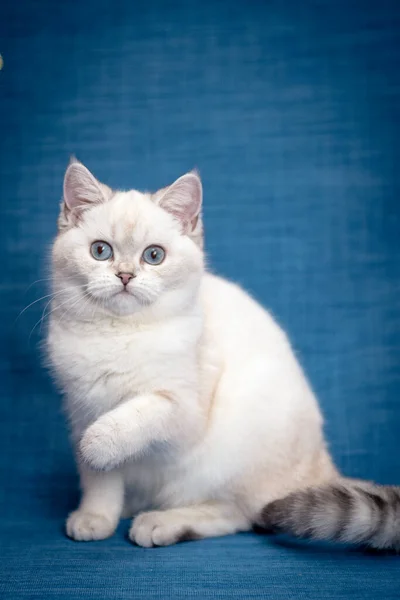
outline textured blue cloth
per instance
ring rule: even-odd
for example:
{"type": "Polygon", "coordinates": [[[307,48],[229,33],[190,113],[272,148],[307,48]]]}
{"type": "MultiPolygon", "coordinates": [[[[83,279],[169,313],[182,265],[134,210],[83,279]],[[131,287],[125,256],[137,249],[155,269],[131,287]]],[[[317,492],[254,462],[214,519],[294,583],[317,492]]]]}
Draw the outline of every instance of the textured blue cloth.
{"type": "Polygon", "coordinates": [[[63,173],[70,153],[75,153],[98,177],[113,186],[147,188],[161,187],[196,165],[204,178],[207,245],[211,268],[243,284],[272,311],[288,331],[326,414],[326,432],[335,459],[345,474],[400,484],[400,380],[399,376],[400,320],[399,286],[400,266],[399,154],[400,144],[400,3],[396,0],[331,0],[138,2],[97,0],[60,2],[47,0],[3,2],[0,14],[0,51],[5,63],[0,75],[1,296],[0,421],[0,596],[3,600],[32,598],[157,599],[192,598],[356,599],[399,598],[400,557],[368,555],[342,548],[310,545],[247,534],[151,550],[135,548],[125,539],[126,522],[108,542],[77,544],[63,537],[63,519],[77,502],[77,480],[60,407],[60,400],[41,365],[39,320],[47,299],[33,305],[15,320],[22,308],[47,293],[46,254],[55,229],[63,173]]]}

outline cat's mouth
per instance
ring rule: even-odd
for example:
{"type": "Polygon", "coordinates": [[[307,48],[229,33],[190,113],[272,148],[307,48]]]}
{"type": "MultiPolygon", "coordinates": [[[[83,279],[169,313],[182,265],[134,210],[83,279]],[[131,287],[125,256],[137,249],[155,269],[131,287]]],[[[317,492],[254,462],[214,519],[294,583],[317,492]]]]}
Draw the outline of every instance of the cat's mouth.
{"type": "Polygon", "coordinates": [[[136,295],[132,289],[128,289],[124,286],[123,288],[119,288],[116,290],[112,290],[106,291],[102,294],[93,294],[93,299],[96,300],[102,299],[108,301],[119,298],[128,298],[128,297],[136,299],[136,295]]]}
{"type": "Polygon", "coordinates": [[[113,293],[113,298],[124,298],[128,299],[128,297],[133,299],[140,304],[142,304],[141,298],[135,293],[133,289],[129,289],[126,287],[122,288],[124,289],[119,289],[114,295],[113,293]]]}
{"type": "Polygon", "coordinates": [[[113,302],[117,307],[121,305],[127,307],[134,307],[135,305],[146,306],[151,303],[150,299],[139,289],[127,286],[119,287],[118,285],[117,289],[103,289],[101,294],[96,293],[92,294],[94,302],[95,301],[105,302],[112,309],[113,302]]]}
{"type": "Polygon", "coordinates": [[[125,287],[122,289],[120,289],[114,293],[112,297],[116,298],[119,297],[126,297],[130,296],[131,297],[135,297],[135,294],[130,290],[129,290],[125,287]]]}

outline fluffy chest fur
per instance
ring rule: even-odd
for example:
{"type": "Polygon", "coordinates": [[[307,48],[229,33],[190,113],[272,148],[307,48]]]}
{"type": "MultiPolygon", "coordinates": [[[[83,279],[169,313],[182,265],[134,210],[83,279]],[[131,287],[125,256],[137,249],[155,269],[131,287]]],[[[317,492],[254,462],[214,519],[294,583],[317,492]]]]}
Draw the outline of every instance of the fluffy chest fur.
{"type": "Polygon", "coordinates": [[[196,386],[198,375],[198,358],[201,330],[201,320],[199,315],[195,313],[189,316],[171,319],[163,323],[137,326],[128,321],[99,319],[94,325],[71,321],[64,322],[55,318],[51,321],[48,341],[52,363],[65,394],[67,413],[71,421],[74,437],[78,437],[88,424],[121,402],[142,393],[158,390],[168,390],[169,384],[181,380],[181,384],[196,386]]]}
{"type": "Polygon", "coordinates": [[[73,442],[78,444],[84,432],[91,423],[118,405],[141,394],[157,391],[167,394],[175,388],[188,391],[182,402],[186,402],[183,427],[191,430],[189,443],[183,451],[167,444],[154,444],[145,454],[127,461],[121,468],[124,474],[127,504],[125,510],[131,513],[150,506],[177,505],[185,498],[189,501],[205,497],[220,478],[210,476],[213,466],[210,451],[205,451],[204,439],[206,435],[210,408],[221,372],[221,357],[205,327],[202,311],[197,309],[190,314],[147,326],[121,323],[121,320],[100,321],[92,325],[52,318],[48,338],[49,351],[54,369],[64,391],[66,412],[70,423],[73,442]]]}

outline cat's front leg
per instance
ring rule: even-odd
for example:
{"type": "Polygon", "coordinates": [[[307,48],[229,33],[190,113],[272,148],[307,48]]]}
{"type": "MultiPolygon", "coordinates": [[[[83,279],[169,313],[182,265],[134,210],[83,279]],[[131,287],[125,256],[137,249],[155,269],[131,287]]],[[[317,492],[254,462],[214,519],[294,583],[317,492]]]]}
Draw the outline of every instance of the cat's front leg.
{"type": "Polygon", "coordinates": [[[70,514],[66,523],[66,532],[69,537],[78,541],[87,541],[105,539],[114,533],[122,512],[124,496],[124,483],[122,473],[116,471],[106,472],[96,472],[81,464],[79,468],[80,472],[80,480],[82,491],[82,498],[78,509],[70,514]]]}
{"type": "Polygon", "coordinates": [[[167,441],[171,436],[173,432],[171,425],[177,407],[176,400],[173,395],[163,391],[163,392],[141,395],[126,401],[121,405],[105,414],[88,427],[80,442],[80,450],[82,461],[93,469],[107,471],[115,468],[127,459],[143,452],[154,441],[167,441]]]}

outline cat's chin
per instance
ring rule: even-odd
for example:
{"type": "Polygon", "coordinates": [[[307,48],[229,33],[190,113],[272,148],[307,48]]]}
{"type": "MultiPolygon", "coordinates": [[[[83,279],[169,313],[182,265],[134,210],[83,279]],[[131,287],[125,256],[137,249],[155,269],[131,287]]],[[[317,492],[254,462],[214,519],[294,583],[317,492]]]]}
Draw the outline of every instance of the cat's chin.
{"type": "Polygon", "coordinates": [[[116,294],[109,299],[107,303],[107,307],[109,311],[118,316],[128,316],[139,312],[143,310],[144,306],[142,302],[132,294],[125,291],[121,291],[116,294]]]}

